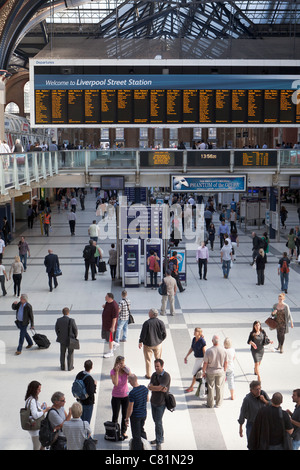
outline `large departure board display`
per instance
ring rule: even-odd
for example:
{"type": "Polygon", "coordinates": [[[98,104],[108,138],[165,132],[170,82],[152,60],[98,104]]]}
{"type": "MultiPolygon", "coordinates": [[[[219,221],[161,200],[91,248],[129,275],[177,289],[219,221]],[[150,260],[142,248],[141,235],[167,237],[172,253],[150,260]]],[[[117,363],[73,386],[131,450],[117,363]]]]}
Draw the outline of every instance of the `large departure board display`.
{"type": "Polygon", "coordinates": [[[234,126],[247,125],[254,126],[295,125],[300,124],[300,104],[295,103],[291,80],[279,78],[257,80],[248,76],[236,78],[231,83],[229,76],[211,76],[205,80],[203,76],[185,75],[156,75],[147,76],[145,79],[119,76],[107,77],[100,76],[93,79],[91,77],[79,79],[74,76],[61,79],[51,79],[41,74],[34,83],[35,104],[34,109],[34,125],[67,125],[118,125],[122,126],[131,125],[199,125],[234,126]]]}

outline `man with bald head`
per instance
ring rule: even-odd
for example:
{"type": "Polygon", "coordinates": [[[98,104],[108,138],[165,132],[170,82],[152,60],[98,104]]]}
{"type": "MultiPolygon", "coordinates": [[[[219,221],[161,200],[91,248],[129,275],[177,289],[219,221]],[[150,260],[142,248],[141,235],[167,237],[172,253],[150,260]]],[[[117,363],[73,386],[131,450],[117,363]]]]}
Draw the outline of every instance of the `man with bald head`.
{"type": "Polygon", "coordinates": [[[208,388],[207,403],[207,407],[212,408],[214,405],[214,388],[216,392],[216,407],[220,407],[222,403],[223,399],[224,388],[225,380],[225,375],[227,367],[227,362],[228,362],[226,350],[219,344],[220,340],[218,336],[214,335],[212,339],[213,346],[207,349],[204,356],[203,364],[202,369],[203,375],[206,379],[208,388]]]}
{"type": "Polygon", "coordinates": [[[44,264],[46,268],[46,271],[48,275],[49,287],[51,293],[53,288],[52,285],[52,279],[54,282],[54,288],[57,288],[58,284],[56,274],[57,270],[60,267],[59,262],[58,256],[55,254],[53,252],[50,248],[48,251],[48,255],[46,256],[44,260],[44,264]]]}

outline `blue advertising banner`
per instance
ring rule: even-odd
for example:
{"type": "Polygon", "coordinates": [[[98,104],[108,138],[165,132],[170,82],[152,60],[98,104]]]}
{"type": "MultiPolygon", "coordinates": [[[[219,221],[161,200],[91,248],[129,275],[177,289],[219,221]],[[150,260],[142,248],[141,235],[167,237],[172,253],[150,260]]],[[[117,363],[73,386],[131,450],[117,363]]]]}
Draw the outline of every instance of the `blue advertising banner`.
{"type": "Polygon", "coordinates": [[[217,176],[189,176],[171,175],[171,191],[174,192],[246,192],[246,175],[239,175],[217,176]]]}
{"type": "Polygon", "coordinates": [[[45,90],[52,89],[66,90],[117,89],[206,89],[238,90],[240,89],[249,90],[291,90],[296,88],[295,81],[299,82],[296,77],[289,76],[261,75],[175,75],[113,75],[58,75],[34,74],[34,86],[36,90],[41,89],[45,90]]]}

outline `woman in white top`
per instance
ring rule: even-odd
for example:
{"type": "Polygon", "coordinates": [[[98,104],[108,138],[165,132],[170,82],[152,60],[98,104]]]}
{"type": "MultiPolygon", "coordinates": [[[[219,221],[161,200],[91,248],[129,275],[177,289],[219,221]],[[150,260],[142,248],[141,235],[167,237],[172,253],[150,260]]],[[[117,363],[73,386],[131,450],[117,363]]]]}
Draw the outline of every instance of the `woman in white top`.
{"type": "Polygon", "coordinates": [[[235,351],[233,347],[232,346],[230,338],[226,337],[224,341],[224,349],[225,347],[227,353],[228,363],[226,373],[226,378],[229,390],[230,390],[231,400],[234,400],[235,396],[234,395],[234,388],[235,390],[234,381],[234,367],[235,351]]]}
{"type": "MultiPolygon", "coordinates": [[[[40,418],[49,411],[50,407],[47,407],[46,403],[40,404],[38,401],[38,397],[41,391],[41,384],[36,381],[32,381],[28,386],[25,398],[25,408],[30,407],[30,420],[36,420],[40,418]]],[[[33,445],[33,450],[41,450],[42,448],[39,439],[39,429],[28,431],[31,437],[33,445]]]]}

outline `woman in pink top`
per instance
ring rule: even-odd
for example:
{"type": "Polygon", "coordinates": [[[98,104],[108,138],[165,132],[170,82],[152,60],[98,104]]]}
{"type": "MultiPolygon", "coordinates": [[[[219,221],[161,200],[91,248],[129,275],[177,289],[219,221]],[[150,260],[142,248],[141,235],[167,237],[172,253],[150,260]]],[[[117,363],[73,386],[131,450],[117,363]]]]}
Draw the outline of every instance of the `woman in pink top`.
{"type": "Polygon", "coordinates": [[[151,289],[155,289],[158,287],[157,282],[157,276],[156,263],[158,263],[159,259],[159,258],[157,255],[154,251],[155,250],[150,250],[150,255],[147,260],[148,268],[149,266],[150,280],[150,285],[151,289]],[[154,281],[154,287],[153,284],[153,279],[154,281]]]}
{"type": "Polygon", "coordinates": [[[111,402],[113,415],[111,420],[117,424],[120,410],[122,406],[121,436],[122,441],[127,438],[126,431],[127,427],[125,423],[126,415],[129,401],[128,396],[129,391],[128,386],[128,382],[127,380],[130,373],[130,369],[125,365],[125,358],[122,356],[117,356],[115,362],[114,366],[110,373],[113,385],[114,385],[112,392],[112,398],[111,402]]]}

